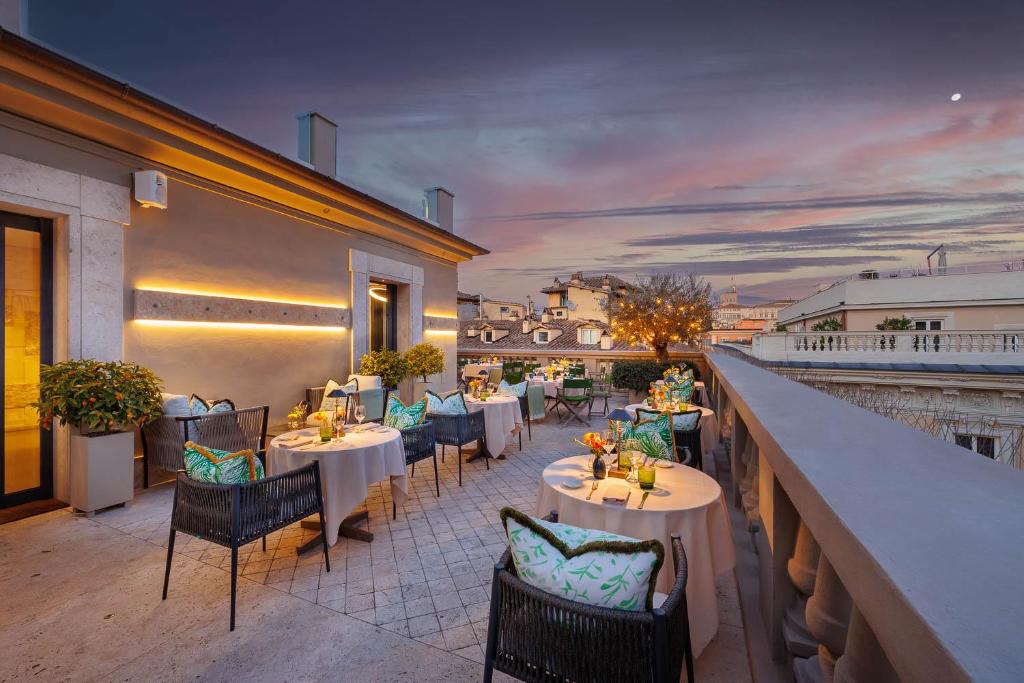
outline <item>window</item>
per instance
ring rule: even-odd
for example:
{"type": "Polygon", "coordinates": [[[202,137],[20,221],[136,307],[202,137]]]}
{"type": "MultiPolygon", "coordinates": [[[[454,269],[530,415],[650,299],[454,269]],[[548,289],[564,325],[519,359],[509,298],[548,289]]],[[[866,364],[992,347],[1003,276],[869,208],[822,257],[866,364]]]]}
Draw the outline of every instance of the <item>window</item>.
{"type": "Polygon", "coordinates": [[[918,320],[913,324],[915,325],[914,330],[928,330],[933,331],[942,330],[942,320],[918,320]]]}
{"type": "Polygon", "coordinates": [[[564,310],[555,310],[555,317],[558,318],[564,318],[566,314],[564,310]]]}
{"type": "Polygon", "coordinates": [[[580,331],[580,344],[599,344],[600,331],[593,328],[582,328],[580,331]]]}
{"type": "Polygon", "coordinates": [[[568,294],[567,292],[560,292],[559,305],[562,306],[567,306],[569,301],[568,294]]]}
{"type": "Polygon", "coordinates": [[[484,343],[493,343],[494,339],[494,334],[493,330],[486,330],[481,333],[481,338],[484,343]]]}
{"type": "Polygon", "coordinates": [[[535,342],[544,344],[548,343],[549,339],[549,332],[545,331],[537,331],[535,334],[535,342]]]}
{"type": "Polygon", "coordinates": [[[397,350],[397,285],[371,281],[368,288],[369,300],[369,350],[374,351],[384,349],[397,350]]]}
{"type": "Polygon", "coordinates": [[[995,438],[990,436],[982,436],[967,434],[955,434],[955,440],[956,444],[962,447],[975,452],[991,459],[995,459],[995,438]]]}
{"type": "Polygon", "coordinates": [[[502,317],[508,315],[510,310],[508,306],[501,306],[499,310],[502,317]]]}

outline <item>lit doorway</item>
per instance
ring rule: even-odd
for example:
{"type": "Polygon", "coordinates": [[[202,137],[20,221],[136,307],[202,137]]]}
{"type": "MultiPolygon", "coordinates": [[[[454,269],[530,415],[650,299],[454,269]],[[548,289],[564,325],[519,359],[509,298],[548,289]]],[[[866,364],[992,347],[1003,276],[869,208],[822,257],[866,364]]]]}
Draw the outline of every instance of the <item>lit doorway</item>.
{"type": "Polygon", "coordinates": [[[374,351],[384,349],[397,350],[397,285],[371,281],[369,285],[369,340],[368,351],[374,351]]]}
{"type": "Polygon", "coordinates": [[[3,430],[0,458],[0,509],[52,497],[53,459],[51,434],[39,427],[36,410],[30,405],[39,398],[40,365],[52,363],[52,240],[53,226],[51,220],[0,212],[0,265],[4,285],[3,370],[3,430]]]}

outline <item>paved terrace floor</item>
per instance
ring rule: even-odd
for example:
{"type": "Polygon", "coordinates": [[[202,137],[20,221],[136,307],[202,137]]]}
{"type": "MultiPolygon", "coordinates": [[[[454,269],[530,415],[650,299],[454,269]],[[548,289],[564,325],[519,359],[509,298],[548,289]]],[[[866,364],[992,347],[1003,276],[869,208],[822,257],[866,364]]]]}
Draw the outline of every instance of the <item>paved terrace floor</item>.
{"type": "MultiPolygon", "coordinates": [[[[481,461],[464,466],[464,487],[458,487],[453,453],[442,466],[440,499],[434,497],[432,467],[422,462],[411,480],[409,502],[392,521],[389,487],[373,486],[366,504],[375,538],[372,545],[343,538],[331,550],[332,572],[322,571],[321,552],[296,556],[294,548],[312,534],[296,525],[268,537],[266,553],[258,542],[241,548],[236,632],[228,632],[230,551],[179,533],[167,602],[159,599],[174,486],[164,484],[139,493],[127,507],[84,518],[62,510],[0,526],[0,680],[211,680],[480,681],[492,567],[506,546],[497,511],[509,505],[533,514],[541,471],[548,463],[581,450],[570,441],[585,430],[580,426],[561,428],[551,419],[534,425],[532,442],[525,437],[522,452],[510,443],[502,461],[493,461],[488,472],[481,461]]],[[[751,679],[735,580],[731,572],[717,578],[721,623],[717,637],[696,662],[697,681],[749,683],[751,679]]],[[[706,470],[713,473],[713,457],[708,453],[706,470]]],[[[595,415],[592,428],[600,429],[603,421],[595,415]]]]}

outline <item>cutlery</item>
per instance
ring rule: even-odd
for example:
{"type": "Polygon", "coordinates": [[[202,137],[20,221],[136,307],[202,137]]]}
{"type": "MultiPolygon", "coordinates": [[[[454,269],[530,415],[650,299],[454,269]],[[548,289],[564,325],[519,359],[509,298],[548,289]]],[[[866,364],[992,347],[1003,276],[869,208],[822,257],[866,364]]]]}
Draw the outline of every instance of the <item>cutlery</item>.
{"type": "Polygon", "coordinates": [[[638,507],[638,509],[643,509],[643,508],[648,496],[650,495],[650,491],[645,491],[642,496],[641,501],[638,507]]]}
{"type": "Polygon", "coordinates": [[[628,504],[632,491],[631,489],[627,494],[626,498],[623,505],[624,508],[628,508],[628,504]]]}
{"type": "Polygon", "coordinates": [[[591,490],[588,494],[586,498],[586,500],[590,500],[593,494],[597,489],[599,484],[599,481],[595,481],[592,486],[591,490]]]}

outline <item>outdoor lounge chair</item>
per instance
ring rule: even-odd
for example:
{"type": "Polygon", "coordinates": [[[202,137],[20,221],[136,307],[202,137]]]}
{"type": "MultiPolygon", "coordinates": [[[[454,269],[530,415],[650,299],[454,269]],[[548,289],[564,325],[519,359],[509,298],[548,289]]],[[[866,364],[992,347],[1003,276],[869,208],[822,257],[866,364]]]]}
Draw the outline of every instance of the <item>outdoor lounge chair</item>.
{"type": "MultiPolygon", "coordinates": [[[[626,611],[594,606],[568,600],[529,585],[519,579],[508,548],[494,567],[485,660],[484,681],[490,683],[495,669],[523,681],[543,683],[554,681],[652,681],[656,683],[678,683],[684,665],[688,683],[693,681],[693,662],[686,596],[687,562],[680,536],[671,535],[671,549],[676,576],[673,586],[663,603],[649,611],[626,611]]],[[[557,514],[552,512],[547,520],[557,522],[557,514]]]]}
{"type": "Polygon", "coordinates": [[[442,446],[442,462],[444,457],[445,446],[456,446],[458,451],[458,472],[459,486],[462,486],[462,447],[476,440],[488,470],[490,457],[486,449],[486,435],[484,410],[479,410],[463,414],[450,414],[428,413],[426,419],[433,422],[436,442],[442,446]]]}
{"type": "MultiPolygon", "coordinates": [[[[433,461],[436,497],[439,497],[439,481],[434,424],[428,420],[416,426],[401,430],[401,434],[404,447],[406,464],[412,467],[411,475],[415,477],[415,464],[419,461],[432,457],[433,461]]],[[[393,519],[397,519],[397,507],[393,500],[393,519]]]]}
{"type": "MultiPolygon", "coordinates": [[[[231,589],[230,630],[234,631],[238,558],[238,548],[261,538],[265,540],[265,536],[314,514],[319,514],[321,526],[325,525],[318,461],[274,476],[243,484],[218,484],[193,481],[182,470],[177,475],[167,553],[162,599],[166,601],[176,533],[180,531],[206,541],[231,549],[231,589]]],[[[326,568],[330,572],[328,548],[324,535],[323,551],[326,568]]]]}
{"type": "Polygon", "coordinates": [[[269,406],[259,406],[230,411],[193,416],[163,416],[144,425],[140,431],[143,449],[143,482],[146,489],[149,485],[149,470],[151,465],[173,473],[184,468],[184,444],[190,439],[209,447],[232,452],[249,448],[258,454],[265,450],[269,411],[269,406]]]}

